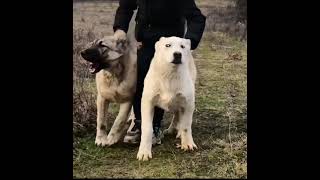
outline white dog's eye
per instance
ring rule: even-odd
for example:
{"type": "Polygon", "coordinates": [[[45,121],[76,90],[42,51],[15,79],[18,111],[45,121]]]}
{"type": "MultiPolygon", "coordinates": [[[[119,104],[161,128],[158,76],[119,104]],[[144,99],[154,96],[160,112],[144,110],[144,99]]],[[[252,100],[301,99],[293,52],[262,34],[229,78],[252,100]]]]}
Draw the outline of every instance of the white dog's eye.
{"type": "Polygon", "coordinates": [[[181,45],[181,48],[184,49],[186,47],[183,45],[181,45]]]}
{"type": "Polygon", "coordinates": [[[171,47],[171,44],[167,44],[164,46],[168,47],[171,47]]]}

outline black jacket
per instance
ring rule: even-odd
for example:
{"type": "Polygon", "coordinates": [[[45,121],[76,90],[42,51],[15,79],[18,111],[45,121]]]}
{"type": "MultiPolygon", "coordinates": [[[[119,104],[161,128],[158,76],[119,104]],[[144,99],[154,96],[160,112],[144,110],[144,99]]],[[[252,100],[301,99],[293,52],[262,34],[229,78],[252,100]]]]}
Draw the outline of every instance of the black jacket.
{"type": "Polygon", "coordinates": [[[144,42],[153,42],[157,41],[160,37],[165,36],[165,37],[172,36],[183,37],[191,40],[191,48],[192,50],[196,48],[201,40],[205,25],[206,18],[197,7],[194,0],[119,0],[119,6],[116,12],[114,24],[113,28],[115,32],[118,28],[127,32],[130,20],[131,20],[134,11],[138,6],[138,11],[136,19],[136,27],[135,31],[136,35],[136,40],[144,42]],[[187,22],[187,30],[186,35],[184,31],[185,24],[185,19],[187,22]]]}

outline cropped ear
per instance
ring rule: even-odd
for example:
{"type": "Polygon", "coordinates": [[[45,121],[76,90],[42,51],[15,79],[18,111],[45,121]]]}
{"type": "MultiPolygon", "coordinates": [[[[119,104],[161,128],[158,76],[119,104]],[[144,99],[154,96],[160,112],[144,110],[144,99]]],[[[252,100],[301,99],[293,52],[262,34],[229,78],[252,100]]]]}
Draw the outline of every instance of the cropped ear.
{"type": "Polygon", "coordinates": [[[124,54],[116,51],[111,50],[108,52],[108,56],[107,59],[109,60],[113,60],[117,59],[123,55],[124,54]]]}
{"type": "Polygon", "coordinates": [[[108,52],[108,58],[106,59],[113,60],[117,59],[126,53],[128,46],[128,41],[126,40],[117,40],[113,41],[114,45],[111,46],[109,51],[108,52]]]}
{"type": "Polygon", "coordinates": [[[155,44],[155,49],[158,49],[161,43],[161,41],[165,40],[167,38],[165,37],[161,37],[155,44]]]}
{"type": "Polygon", "coordinates": [[[116,42],[116,46],[114,46],[118,49],[116,50],[122,53],[125,53],[128,47],[129,43],[127,40],[117,40],[116,42]]]}
{"type": "Polygon", "coordinates": [[[158,40],[161,41],[162,41],[166,39],[166,37],[162,37],[158,40]]]}
{"type": "Polygon", "coordinates": [[[155,43],[155,48],[156,50],[159,49],[160,43],[162,42],[158,41],[155,43]]]}
{"type": "Polygon", "coordinates": [[[100,39],[96,39],[90,42],[85,45],[85,49],[87,49],[91,47],[96,44],[99,40],[100,39]]]}
{"type": "Polygon", "coordinates": [[[190,48],[191,50],[191,40],[189,39],[185,39],[185,42],[189,50],[190,48]]]}

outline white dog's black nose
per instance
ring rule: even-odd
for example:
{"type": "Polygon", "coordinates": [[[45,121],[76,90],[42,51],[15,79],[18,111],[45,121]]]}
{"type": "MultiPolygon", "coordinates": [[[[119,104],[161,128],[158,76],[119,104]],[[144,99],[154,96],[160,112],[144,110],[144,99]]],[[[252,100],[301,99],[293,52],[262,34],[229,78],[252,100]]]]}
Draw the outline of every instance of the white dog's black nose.
{"type": "Polygon", "coordinates": [[[179,59],[180,58],[181,60],[182,54],[180,52],[176,52],[173,54],[175,59],[179,59]]]}
{"type": "Polygon", "coordinates": [[[182,63],[181,58],[182,58],[182,54],[179,52],[174,52],[173,54],[174,58],[172,62],[174,64],[181,64],[182,63]]]}

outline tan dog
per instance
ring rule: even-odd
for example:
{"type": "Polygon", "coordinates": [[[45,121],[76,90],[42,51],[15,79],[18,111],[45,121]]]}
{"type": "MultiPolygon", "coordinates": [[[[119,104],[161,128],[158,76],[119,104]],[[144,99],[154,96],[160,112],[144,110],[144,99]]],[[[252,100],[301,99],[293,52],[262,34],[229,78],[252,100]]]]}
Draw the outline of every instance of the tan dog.
{"type": "MultiPolygon", "coordinates": [[[[132,104],[132,99],[134,95],[136,86],[136,50],[131,43],[123,39],[112,36],[108,36],[93,42],[90,47],[81,52],[83,58],[91,63],[91,73],[96,74],[96,82],[98,94],[97,97],[97,130],[95,143],[102,146],[115,144],[119,140],[122,134],[127,127],[125,127],[132,104]],[[108,135],[106,131],[107,127],[107,123],[106,114],[108,110],[109,102],[120,103],[120,108],[119,113],[108,135]]],[[[125,32],[119,32],[123,34],[125,32]]]]}
{"type": "MultiPolygon", "coordinates": [[[[108,36],[90,43],[88,48],[82,51],[81,55],[83,58],[91,63],[91,73],[96,74],[96,82],[98,95],[97,96],[97,127],[95,143],[102,146],[111,145],[119,141],[120,138],[124,131],[128,128],[130,120],[135,118],[132,111],[129,120],[128,117],[132,106],[132,102],[136,87],[137,72],[136,68],[137,54],[137,48],[138,44],[134,36],[135,23],[134,22],[136,11],[131,20],[129,27],[128,34],[121,30],[116,31],[113,36],[108,36]],[[120,103],[120,108],[118,114],[108,135],[107,133],[107,114],[109,103],[120,103]]],[[[131,120],[131,127],[134,122],[131,120]]]]}

